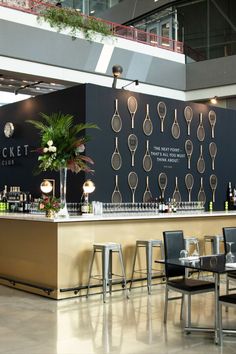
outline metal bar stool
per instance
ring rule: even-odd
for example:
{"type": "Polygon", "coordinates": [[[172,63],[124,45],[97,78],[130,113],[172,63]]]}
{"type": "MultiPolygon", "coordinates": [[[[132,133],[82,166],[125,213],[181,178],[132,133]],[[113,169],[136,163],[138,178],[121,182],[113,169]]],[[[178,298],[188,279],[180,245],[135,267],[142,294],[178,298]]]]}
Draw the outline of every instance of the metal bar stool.
{"type": "Polygon", "coordinates": [[[224,242],[223,237],[222,235],[206,235],[205,237],[204,235],[205,251],[205,255],[206,253],[206,244],[207,242],[211,242],[211,250],[212,254],[220,254],[220,242],[224,242]]]}
{"type": "Polygon", "coordinates": [[[123,260],[123,256],[122,251],[121,244],[115,243],[98,243],[93,245],[93,253],[89,271],[89,275],[87,293],[88,298],[90,288],[90,284],[91,278],[93,278],[102,282],[103,292],[103,301],[106,302],[107,287],[109,286],[109,292],[111,295],[112,289],[112,280],[114,280],[113,275],[117,277],[122,278],[122,287],[124,287],[126,291],[127,299],[128,297],[128,292],[126,283],[126,279],[123,260]],[[92,271],[96,253],[100,253],[102,258],[102,275],[92,275],[92,271]],[[119,259],[120,266],[122,275],[112,273],[112,254],[117,252],[119,259]]]}
{"type": "Polygon", "coordinates": [[[163,249],[163,244],[161,240],[137,240],[136,243],[134,258],[132,272],[130,284],[130,291],[132,286],[134,273],[136,272],[141,273],[145,273],[147,277],[147,284],[148,294],[151,294],[152,279],[154,272],[157,273],[161,273],[161,271],[160,270],[152,269],[153,255],[153,248],[155,247],[159,247],[161,251],[161,256],[163,260],[164,256],[163,249]],[[136,260],[138,253],[138,249],[141,247],[145,247],[146,253],[146,267],[145,269],[141,269],[135,270],[135,266],[136,260]]]}

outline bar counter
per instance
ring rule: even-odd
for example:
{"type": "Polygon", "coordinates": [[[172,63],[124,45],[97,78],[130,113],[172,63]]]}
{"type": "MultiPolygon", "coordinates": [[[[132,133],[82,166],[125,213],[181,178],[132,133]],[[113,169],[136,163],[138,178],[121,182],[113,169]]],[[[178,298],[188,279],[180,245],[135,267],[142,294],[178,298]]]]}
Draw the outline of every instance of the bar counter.
{"type": "MultiPolygon", "coordinates": [[[[195,236],[199,238],[201,253],[204,249],[204,235],[221,235],[223,227],[236,226],[236,211],[223,212],[173,213],[167,214],[138,214],[89,216],[73,216],[69,218],[61,218],[49,219],[41,215],[27,214],[0,214],[1,233],[0,238],[0,283],[9,286],[56,299],[61,299],[85,294],[88,278],[88,271],[92,253],[93,244],[100,242],[118,242],[122,244],[127,279],[130,279],[132,265],[136,240],[141,239],[162,239],[162,232],[166,230],[183,230],[185,237],[195,236]]],[[[143,252],[140,262],[140,268],[145,268],[144,256],[143,252]]],[[[101,292],[101,287],[94,287],[90,292],[101,292]]],[[[118,271],[115,262],[114,272],[118,271]]],[[[161,256],[157,253],[153,258],[161,256]]]]}

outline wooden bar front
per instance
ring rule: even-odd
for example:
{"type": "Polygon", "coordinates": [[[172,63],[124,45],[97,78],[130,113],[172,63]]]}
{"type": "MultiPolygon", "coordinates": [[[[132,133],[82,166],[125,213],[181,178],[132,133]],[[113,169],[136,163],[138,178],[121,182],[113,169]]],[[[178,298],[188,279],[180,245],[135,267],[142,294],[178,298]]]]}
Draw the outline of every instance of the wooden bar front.
{"type": "MultiPolygon", "coordinates": [[[[73,218],[48,220],[42,216],[20,215],[0,215],[0,225],[1,229],[0,240],[0,283],[56,299],[72,297],[85,294],[85,289],[80,289],[77,294],[72,288],[86,288],[88,280],[88,271],[92,253],[93,244],[97,242],[117,242],[122,244],[127,279],[130,279],[136,239],[162,239],[162,232],[166,230],[183,230],[185,237],[195,236],[200,239],[201,254],[204,250],[204,235],[217,235],[222,234],[222,228],[228,226],[236,226],[236,212],[214,212],[213,213],[191,214],[144,215],[128,216],[73,218]],[[51,291],[42,290],[41,286],[51,291]]],[[[144,253],[141,257],[141,266],[145,266],[144,253]]],[[[101,288],[93,288],[91,292],[100,292],[101,288]]],[[[113,269],[116,271],[116,262],[113,269]]]]}

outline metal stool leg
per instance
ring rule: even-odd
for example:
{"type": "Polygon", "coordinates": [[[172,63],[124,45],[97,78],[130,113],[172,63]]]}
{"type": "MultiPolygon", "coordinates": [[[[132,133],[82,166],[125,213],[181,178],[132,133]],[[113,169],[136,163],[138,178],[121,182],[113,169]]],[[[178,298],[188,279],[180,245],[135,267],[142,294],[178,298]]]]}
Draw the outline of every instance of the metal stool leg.
{"type": "Polygon", "coordinates": [[[184,295],[182,295],[181,304],[180,316],[180,320],[183,320],[183,316],[184,302],[184,295]]]}
{"type": "Polygon", "coordinates": [[[164,247],[162,242],[160,246],[161,254],[161,258],[164,259],[165,258],[164,251],[164,247]]]}
{"type": "Polygon", "coordinates": [[[113,254],[112,250],[110,250],[109,255],[109,267],[108,272],[109,288],[109,292],[111,296],[112,290],[112,254],[113,254]]]}
{"type": "Polygon", "coordinates": [[[149,242],[146,248],[146,257],[147,275],[147,284],[148,294],[151,294],[151,290],[152,274],[152,244],[149,242]]]}
{"type": "MultiPolygon", "coordinates": [[[[190,294],[186,297],[188,298],[187,311],[187,322],[186,327],[189,328],[191,327],[191,296],[190,294]]],[[[186,332],[189,333],[191,332],[186,332]]]]}
{"type": "Polygon", "coordinates": [[[135,251],[133,263],[133,266],[132,271],[130,285],[130,290],[131,290],[133,279],[135,267],[136,259],[137,255],[137,251],[138,247],[137,248],[137,244],[136,242],[135,251]]]}
{"type": "Polygon", "coordinates": [[[167,319],[168,303],[168,295],[169,291],[167,286],[166,285],[165,292],[165,298],[164,313],[164,322],[166,325],[167,319]]]}
{"type": "Polygon", "coordinates": [[[89,271],[89,276],[88,281],[87,292],[86,296],[88,299],[89,293],[90,285],[92,270],[95,256],[95,252],[97,251],[93,250],[92,260],[91,261],[89,271]]]}
{"type": "Polygon", "coordinates": [[[126,297],[129,298],[129,295],[127,287],[126,278],[124,266],[123,259],[123,255],[122,248],[120,248],[119,252],[119,256],[121,267],[121,269],[123,277],[124,286],[126,293],[126,297]]]}
{"type": "Polygon", "coordinates": [[[107,286],[109,279],[109,249],[108,251],[105,247],[102,252],[102,269],[103,287],[103,301],[105,304],[106,300],[107,286]]]}
{"type": "MultiPolygon", "coordinates": [[[[228,274],[226,272],[226,295],[229,295],[229,286],[230,286],[228,274]]],[[[225,306],[225,311],[228,312],[228,306],[225,306]]]]}
{"type": "Polygon", "coordinates": [[[213,254],[218,254],[219,252],[219,242],[218,238],[215,238],[213,244],[213,254]]]}
{"type": "Polygon", "coordinates": [[[219,341],[218,344],[221,345],[222,345],[223,341],[223,335],[222,320],[222,305],[223,304],[219,303],[219,318],[218,316],[219,324],[219,330],[218,337],[219,341]]]}

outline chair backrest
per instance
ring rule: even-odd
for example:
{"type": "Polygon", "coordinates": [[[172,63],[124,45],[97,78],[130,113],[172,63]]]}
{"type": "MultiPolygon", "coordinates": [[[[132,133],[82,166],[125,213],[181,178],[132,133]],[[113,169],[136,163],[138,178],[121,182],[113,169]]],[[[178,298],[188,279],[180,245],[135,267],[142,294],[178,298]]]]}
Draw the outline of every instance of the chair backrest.
{"type": "MultiPolygon", "coordinates": [[[[185,244],[184,240],[183,231],[164,231],[163,234],[164,247],[165,259],[178,258],[180,257],[180,251],[184,249],[185,249],[185,244]]],[[[165,271],[166,277],[184,276],[185,275],[185,271],[184,267],[181,267],[165,264],[165,271]]]]}
{"type": "Polygon", "coordinates": [[[227,227],[223,228],[223,233],[224,243],[225,253],[229,252],[228,251],[228,247],[226,243],[227,242],[234,242],[231,247],[231,251],[235,253],[236,253],[236,227],[227,227]]]}

